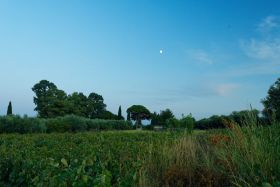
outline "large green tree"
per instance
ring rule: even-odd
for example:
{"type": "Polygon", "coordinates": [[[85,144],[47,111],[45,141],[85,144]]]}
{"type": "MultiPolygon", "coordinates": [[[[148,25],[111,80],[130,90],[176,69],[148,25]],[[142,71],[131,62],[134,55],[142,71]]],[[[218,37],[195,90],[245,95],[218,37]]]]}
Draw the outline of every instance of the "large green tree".
{"type": "Polygon", "coordinates": [[[46,80],[41,80],[40,82],[34,85],[32,89],[35,93],[34,102],[36,106],[34,110],[38,112],[39,117],[46,118],[61,116],[65,115],[67,112],[67,97],[66,93],[62,90],[59,90],[54,83],[50,82],[46,80]]]}
{"type": "Polygon", "coordinates": [[[11,100],[8,105],[7,111],[7,115],[12,115],[12,105],[11,100]]]}
{"type": "Polygon", "coordinates": [[[88,105],[87,110],[90,118],[94,119],[95,118],[103,119],[102,118],[103,113],[106,111],[106,104],[104,104],[104,100],[102,96],[96,93],[90,93],[88,97],[88,105]]]}
{"type": "Polygon", "coordinates": [[[267,97],[266,98],[262,100],[262,102],[264,106],[264,112],[263,112],[267,118],[268,118],[272,121],[273,120],[280,120],[280,78],[269,88],[267,97]]]}
{"type": "Polygon", "coordinates": [[[127,113],[131,116],[129,116],[131,119],[136,121],[136,127],[140,128],[142,124],[141,121],[147,119],[148,121],[151,117],[151,114],[149,110],[145,107],[141,105],[134,105],[130,107],[127,109],[127,113]]]}

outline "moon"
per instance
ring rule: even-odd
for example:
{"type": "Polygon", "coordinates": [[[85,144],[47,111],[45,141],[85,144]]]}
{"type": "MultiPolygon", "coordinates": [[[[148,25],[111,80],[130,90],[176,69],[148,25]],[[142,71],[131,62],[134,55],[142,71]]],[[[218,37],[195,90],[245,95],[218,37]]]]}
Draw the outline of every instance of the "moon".
{"type": "Polygon", "coordinates": [[[161,54],[163,54],[163,50],[162,49],[158,52],[161,54]]]}

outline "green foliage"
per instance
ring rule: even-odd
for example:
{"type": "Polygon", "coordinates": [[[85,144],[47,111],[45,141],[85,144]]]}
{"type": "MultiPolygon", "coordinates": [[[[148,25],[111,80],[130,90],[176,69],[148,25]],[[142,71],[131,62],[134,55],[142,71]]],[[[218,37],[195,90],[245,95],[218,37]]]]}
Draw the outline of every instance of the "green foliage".
{"type": "Polygon", "coordinates": [[[245,123],[248,119],[248,117],[252,117],[258,120],[259,120],[258,113],[259,115],[259,111],[255,109],[251,110],[244,110],[237,112],[235,111],[230,114],[229,117],[231,119],[235,122],[239,124],[240,125],[244,125],[244,121],[245,123]]]}
{"type": "Polygon", "coordinates": [[[141,171],[140,186],[148,186],[152,187],[161,186],[244,186],[248,187],[255,186],[279,186],[280,178],[280,161],[279,157],[280,147],[280,142],[279,135],[280,131],[279,124],[275,124],[271,126],[259,126],[255,123],[251,123],[256,120],[248,118],[242,128],[235,123],[231,124],[231,128],[219,130],[212,130],[200,135],[193,135],[187,134],[182,136],[170,143],[163,143],[151,146],[149,153],[146,156],[145,162],[141,171]]]}
{"type": "Polygon", "coordinates": [[[175,118],[175,117],[171,110],[169,109],[168,109],[161,111],[158,115],[155,111],[153,114],[151,118],[151,123],[152,125],[156,125],[166,127],[168,126],[168,120],[174,118],[175,118]]]}
{"type": "Polygon", "coordinates": [[[45,120],[36,118],[29,118],[25,116],[23,118],[17,115],[11,115],[9,116],[0,116],[0,133],[19,133],[23,134],[26,133],[41,133],[46,132],[46,129],[45,120]]]}
{"type": "Polygon", "coordinates": [[[90,93],[88,97],[88,107],[89,117],[92,119],[96,119],[96,118],[100,119],[102,118],[102,114],[106,111],[106,104],[104,104],[104,100],[102,96],[96,93],[90,93]]]}
{"type": "Polygon", "coordinates": [[[228,118],[227,116],[222,116],[214,115],[209,118],[205,118],[200,120],[196,122],[195,128],[197,129],[206,130],[210,129],[225,128],[226,126],[224,122],[225,119],[229,119],[228,118]]]}
{"type": "Polygon", "coordinates": [[[131,115],[130,116],[129,118],[131,118],[131,119],[136,121],[136,124],[139,128],[141,125],[141,120],[149,119],[151,118],[151,114],[149,110],[145,107],[141,105],[134,105],[132,106],[127,109],[127,113],[131,115]]]}
{"type": "Polygon", "coordinates": [[[259,111],[255,109],[252,109],[250,110],[235,111],[230,114],[231,115],[226,116],[224,115],[220,116],[216,115],[210,116],[212,117],[202,119],[196,122],[195,127],[196,129],[200,129],[205,130],[209,129],[226,128],[225,120],[226,121],[233,121],[239,125],[243,126],[244,125],[248,125],[247,120],[248,122],[248,118],[253,119],[254,119],[254,123],[258,124],[259,125],[268,125],[268,121],[266,119],[262,118],[259,117],[259,111]]]}
{"type": "Polygon", "coordinates": [[[269,88],[267,97],[266,98],[262,100],[262,102],[264,106],[264,110],[263,114],[272,122],[275,120],[280,120],[280,78],[269,88]]]}
{"type": "MultiPolygon", "coordinates": [[[[232,173],[231,177],[232,183],[241,186],[268,186],[263,184],[269,184],[272,186],[278,186],[280,179],[280,161],[279,157],[280,149],[280,142],[279,135],[280,131],[279,124],[274,124],[271,126],[259,126],[255,123],[250,123],[252,124],[242,127],[237,125],[233,128],[226,131],[230,139],[230,143],[224,145],[222,149],[217,150],[217,158],[224,162],[228,163],[227,167],[222,168],[222,172],[230,172],[232,173]]],[[[256,119],[247,119],[252,122],[256,119]]]]}
{"type": "Polygon", "coordinates": [[[118,113],[118,120],[124,120],[124,117],[122,115],[122,111],[121,106],[119,106],[118,113]]]}
{"type": "Polygon", "coordinates": [[[76,132],[85,131],[87,130],[87,126],[86,119],[84,118],[72,115],[67,115],[69,116],[59,117],[47,120],[46,121],[47,132],[76,132]]]}
{"type": "Polygon", "coordinates": [[[131,122],[127,121],[119,120],[110,120],[97,119],[93,120],[88,120],[86,121],[87,125],[87,130],[93,130],[97,131],[104,130],[129,130],[133,128],[131,122]]]}
{"type": "Polygon", "coordinates": [[[63,90],[59,90],[54,83],[50,82],[46,80],[43,80],[33,86],[32,90],[35,92],[34,102],[36,106],[34,110],[38,112],[39,117],[44,118],[53,118],[61,116],[69,115],[73,115],[95,119],[117,119],[114,114],[106,110],[106,104],[104,104],[104,100],[102,96],[96,93],[90,93],[88,97],[81,93],[75,92],[72,94],[67,96],[63,90]]]}
{"type": "Polygon", "coordinates": [[[61,90],[58,89],[55,84],[46,80],[43,80],[38,83],[34,85],[32,89],[35,93],[34,102],[36,106],[34,111],[37,111],[39,116],[43,118],[50,118],[60,116],[62,116],[66,114],[67,104],[66,100],[67,96],[65,92],[61,90]]]}
{"type": "Polygon", "coordinates": [[[103,111],[101,114],[100,112],[99,119],[110,120],[119,120],[118,116],[109,111],[105,110],[107,111],[103,111]]]}
{"type": "MultiPolygon", "coordinates": [[[[123,131],[87,133],[61,133],[20,135],[16,134],[0,134],[0,186],[144,186],[249,186],[278,186],[280,179],[280,162],[279,158],[280,146],[279,135],[280,131],[279,124],[268,126],[256,126],[253,118],[245,121],[247,125],[239,126],[232,122],[231,128],[204,132],[200,134],[193,134],[178,132],[165,132],[159,133],[143,131],[123,131]]],[[[86,123],[87,130],[102,129],[109,120],[93,120],[68,115],[65,120],[61,117],[49,120],[62,120],[56,123],[67,124],[75,120],[75,124],[86,123]]],[[[0,117],[0,129],[3,120],[8,123],[26,124],[17,116],[0,117]]],[[[121,124],[122,120],[114,120],[114,125],[121,124]]],[[[48,120],[33,118],[32,120],[43,120],[47,125],[48,120]]],[[[24,117],[27,122],[30,118],[24,117]]]]}
{"type": "Polygon", "coordinates": [[[172,138],[173,134],[146,133],[138,132],[139,133],[123,132],[108,132],[104,133],[63,133],[42,134],[40,135],[36,134],[20,136],[13,134],[5,135],[0,135],[0,186],[94,186],[137,186],[140,177],[139,172],[141,169],[143,161],[149,150],[149,145],[165,141],[166,137],[172,138]]]}
{"type": "Polygon", "coordinates": [[[77,132],[88,131],[95,130],[93,131],[108,130],[127,130],[132,129],[132,125],[129,121],[117,120],[118,119],[112,120],[90,119],[72,115],[66,115],[68,116],[47,119],[37,118],[29,118],[26,116],[22,117],[18,116],[6,116],[0,117],[0,133],[22,133],[20,134],[29,133],[35,133],[40,132],[38,133],[49,132],[47,133],[56,132],[77,132]]]}
{"type": "Polygon", "coordinates": [[[183,117],[180,121],[180,127],[183,128],[187,128],[188,133],[192,133],[195,125],[195,120],[192,116],[192,114],[187,115],[189,116],[183,117]]]}
{"type": "Polygon", "coordinates": [[[71,114],[84,117],[89,117],[88,106],[88,100],[87,95],[86,97],[83,93],[79,93],[75,92],[73,94],[68,96],[67,101],[67,114],[71,114]]]}
{"type": "Polygon", "coordinates": [[[13,114],[12,109],[12,104],[10,100],[7,110],[7,115],[12,115],[13,114]]]}
{"type": "Polygon", "coordinates": [[[171,128],[177,129],[175,128],[180,128],[180,121],[179,120],[175,118],[170,118],[172,119],[168,119],[167,122],[167,127],[173,129],[171,128]]]}

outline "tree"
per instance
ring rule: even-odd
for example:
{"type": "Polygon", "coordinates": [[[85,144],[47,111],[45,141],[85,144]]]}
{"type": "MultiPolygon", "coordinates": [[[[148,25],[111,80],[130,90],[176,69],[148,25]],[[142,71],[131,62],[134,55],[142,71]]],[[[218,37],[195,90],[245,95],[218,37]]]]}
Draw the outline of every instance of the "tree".
{"type": "Polygon", "coordinates": [[[46,118],[48,118],[60,116],[67,114],[67,97],[66,93],[62,90],[59,90],[54,83],[50,82],[46,80],[41,80],[40,82],[34,85],[32,89],[35,93],[34,102],[36,106],[34,110],[38,112],[39,117],[46,118]]]}
{"type": "Polygon", "coordinates": [[[168,120],[174,118],[175,118],[175,117],[170,109],[168,109],[160,111],[160,114],[158,114],[155,112],[152,114],[151,119],[151,125],[167,126],[168,124],[168,120]]]}
{"type": "Polygon", "coordinates": [[[160,125],[165,126],[167,126],[167,121],[170,119],[175,118],[175,117],[171,110],[170,109],[166,109],[166,110],[161,111],[159,115],[159,121],[160,125]]]}
{"type": "Polygon", "coordinates": [[[261,101],[264,106],[264,110],[263,114],[265,114],[267,118],[269,118],[270,121],[279,120],[280,120],[280,78],[278,78],[278,80],[269,88],[267,97],[261,101]]]}
{"type": "Polygon", "coordinates": [[[158,115],[155,111],[151,116],[151,124],[152,126],[159,125],[159,113],[158,115]]]}
{"type": "Polygon", "coordinates": [[[67,99],[68,101],[68,114],[73,114],[79,116],[85,117],[89,117],[87,106],[88,106],[88,100],[87,95],[86,97],[83,93],[79,93],[75,92],[73,94],[69,95],[67,99]]]}
{"type": "Polygon", "coordinates": [[[87,110],[90,118],[94,119],[97,118],[101,119],[101,117],[102,113],[106,111],[106,104],[104,104],[104,100],[102,96],[96,93],[90,93],[90,95],[88,97],[88,105],[87,110]]]}
{"type": "Polygon", "coordinates": [[[184,128],[187,128],[187,131],[190,133],[192,133],[193,130],[195,125],[195,120],[192,116],[192,114],[187,115],[189,116],[183,117],[180,121],[181,125],[180,126],[184,128]]]}
{"type": "Polygon", "coordinates": [[[252,110],[246,110],[238,111],[238,112],[236,111],[232,112],[229,116],[229,118],[241,126],[244,125],[248,125],[247,123],[250,121],[255,120],[255,122],[258,122],[259,120],[259,116],[258,118],[259,111],[255,109],[250,109],[252,110]]]}
{"type": "Polygon", "coordinates": [[[208,129],[225,128],[226,126],[225,121],[226,120],[224,119],[229,120],[231,119],[227,116],[221,116],[215,115],[211,116],[212,117],[202,119],[196,122],[195,127],[195,128],[204,130],[207,129],[208,129]]]}
{"type": "Polygon", "coordinates": [[[10,100],[7,110],[7,115],[12,115],[12,104],[10,100]]]}
{"type": "Polygon", "coordinates": [[[151,118],[151,114],[149,110],[145,107],[141,105],[134,105],[132,106],[127,109],[127,113],[128,113],[130,118],[135,121],[136,121],[136,127],[141,127],[141,120],[145,120],[145,119],[149,120],[151,118]]]}
{"type": "Polygon", "coordinates": [[[118,120],[124,120],[124,116],[123,118],[122,113],[121,106],[119,106],[118,113],[118,120]]]}

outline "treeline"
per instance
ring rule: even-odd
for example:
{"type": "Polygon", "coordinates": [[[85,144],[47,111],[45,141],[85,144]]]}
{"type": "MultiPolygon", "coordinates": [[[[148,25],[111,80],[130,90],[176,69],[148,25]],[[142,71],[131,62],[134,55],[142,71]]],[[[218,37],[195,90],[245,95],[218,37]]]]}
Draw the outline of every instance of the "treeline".
{"type": "Polygon", "coordinates": [[[147,127],[147,128],[151,128],[155,126],[160,126],[164,128],[174,129],[175,128],[186,128],[190,131],[194,128],[195,124],[195,118],[190,114],[186,116],[182,115],[182,118],[180,119],[175,118],[174,114],[173,113],[170,109],[165,109],[167,110],[163,110],[158,113],[154,112],[152,115],[151,120],[151,127],[147,127]]]}
{"type": "Polygon", "coordinates": [[[164,110],[159,113],[154,112],[152,115],[151,120],[151,125],[146,127],[148,129],[153,129],[155,125],[156,126],[160,126],[164,128],[178,128],[199,129],[203,130],[221,128],[226,128],[229,121],[234,122],[240,126],[247,125],[248,119],[253,120],[255,120],[253,124],[265,125],[270,123],[266,117],[262,116],[260,116],[260,112],[259,111],[255,109],[239,111],[235,111],[233,112],[229,115],[225,115],[217,116],[219,115],[214,115],[208,118],[204,118],[200,120],[196,121],[194,117],[190,114],[186,116],[182,115],[182,119],[176,119],[173,113],[170,109],[165,109],[167,110],[164,110]]]}
{"type": "Polygon", "coordinates": [[[210,129],[223,128],[227,127],[229,121],[233,122],[238,125],[241,126],[251,125],[247,123],[250,122],[259,125],[267,125],[271,124],[270,122],[265,116],[261,115],[259,111],[255,109],[251,109],[251,110],[234,111],[229,115],[214,115],[208,118],[204,118],[198,121],[196,121],[196,125],[195,128],[198,129],[205,130],[210,129]]]}
{"type": "Polygon", "coordinates": [[[0,133],[22,133],[20,134],[29,133],[41,133],[64,132],[77,132],[90,131],[113,130],[129,130],[133,128],[132,123],[128,121],[120,120],[110,120],[96,119],[92,119],[71,115],[67,115],[63,117],[49,118],[48,119],[40,118],[35,117],[35,118],[25,116],[21,117],[17,115],[9,115],[5,116],[0,116],[0,133]]]}
{"type": "Polygon", "coordinates": [[[87,96],[80,92],[75,92],[71,94],[67,95],[63,90],[58,89],[55,84],[46,80],[43,80],[38,83],[34,85],[32,89],[35,93],[34,102],[36,106],[34,110],[38,112],[38,117],[43,118],[53,118],[61,116],[70,115],[74,115],[87,118],[94,119],[122,120],[124,119],[121,113],[121,108],[119,108],[119,113],[116,115],[106,109],[106,105],[102,96],[96,93],[92,92],[87,96]]]}
{"type": "Polygon", "coordinates": [[[225,128],[229,121],[233,122],[241,126],[246,125],[251,125],[247,122],[252,120],[252,123],[260,125],[270,125],[276,122],[276,121],[280,121],[280,78],[275,82],[275,83],[271,85],[268,91],[268,95],[263,99],[262,98],[261,102],[265,108],[261,111],[252,108],[249,110],[235,111],[228,115],[222,115],[220,116],[216,115],[196,121],[191,114],[185,117],[183,115],[181,119],[176,119],[173,114],[171,110],[167,109],[160,112],[161,113],[156,113],[156,112],[151,115],[151,125],[146,127],[149,129],[153,129],[154,126],[161,126],[165,128],[173,128],[192,127],[194,122],[194,128],[197,129],[203,129],[203,130],[219,128],[225,128]]]}
{"type": "Polygon", "coordinates": [[[229,120],[243,126],[248,119],[255,120],[254,123],[261,125],[267,125],[280,120],[280,78],[269,88],[267,97],[261,101],[265,109],[261,112],[255,109],[233,112],[229,115],[224,115],[220,116],[216,115],[196,121],[192,114],[186,116],[182,115],[180,119],[176,118],[170,109],[163,110],[158,113],[156,112],[152,113],[145,107],[141,105],[133,105],[127,109],[127,119],[125,122],[120,105],[117,116],[106,109],[106,105],[102,96],[93,92],[87,96],[80,92],[75,92],[68,95],[62,90],[58,89],[54,83],[44,80],[34,85],[32,89],[35,93],[34,102],[36,106],[34,110],[38,112],[38,118],[33,118],[14,116],[12,114],[12,104],[10,101],[7,110],[7,116],[1,117],[0,126],[1,124],[0,132],[31,132],[36,131],[55,132],[61,132],[70,131],[75,132],[79,123],[81,125],[80,130],[92,130],[90,129],[100,130],[142,128],[142,120],[151,120],[151,124],[144,127],[146,129],[152,129],[156,126],[168,129],[186,128],[190,131],[193,129],[202,129],[204,130],[218,128],[225,128],[229,120]],[[76,122],[76,126],[72,123],[70,119],[76,122]],[[133,127],[131,127],[131,121],[135,122],[133,127]],[[88,124],[95,124],[98,122],[101,126],[88,124]],[[124,121],[118,123],[114,121],[124,121]],[[104,127],[105,123],[109,127],[104,127]],[[115,128],[113,127],[117,124],[115,128]]]}

